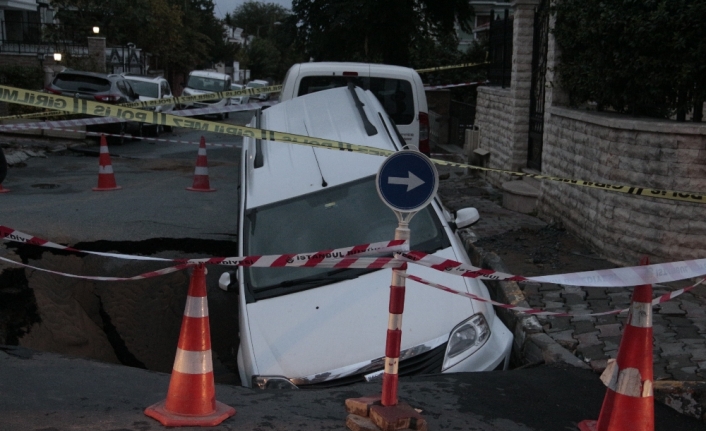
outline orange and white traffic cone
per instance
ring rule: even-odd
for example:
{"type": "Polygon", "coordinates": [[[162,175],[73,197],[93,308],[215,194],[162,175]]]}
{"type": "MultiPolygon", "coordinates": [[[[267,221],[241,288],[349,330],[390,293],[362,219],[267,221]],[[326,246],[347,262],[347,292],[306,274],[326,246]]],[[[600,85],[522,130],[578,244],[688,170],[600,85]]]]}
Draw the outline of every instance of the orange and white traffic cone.
{"type": "Polygon", "coordinates": [[[208,167],[206,153],[205,139],[202,135],[200,142],[194,175],[193,184],[191,187],[187,187],[187,190],[195,191],[208,192],[216,191],[217,190],[210,187],[208,172],[208,167]]]}
{"type": "Polygon", "coordinates": [[[0,183],[0,194],[3,193],[7,193],[11,191],[8,189],[3,188],[2,183],[0,183]]]}
{"type": "Polygon", "coordinates": [[[205,276],[206,270],[202,263],[193,270],[174,364],[166,399],[147,408],[144,413],[166,426],[215,426],[236,413],[235,409],[220,402],[216,401],[212,359],[205,276]]]}
{"type": "MultiPolygon", "coordinates": [[[[635,286],[631,305],[616,360],[611,360],[600,378],[608,387],[601,410],[598,421],[586,420],[579,423],[579,430],[584,431],[616,431],[620,430],[643,431],[654,431],[653,359],[652,298],[652,285],[635,286]]],[[[648,266],[649,260],[644,256],[639,264],[648,266]]]]}
{"type": "Polygon", "coordinates": [[[112,166],[105,135],[101,135],[100,145],[99,164],[98,186],[91,189],[94,191],[103,191],[118,190],[123,187],[117,186],[112,166]]]}

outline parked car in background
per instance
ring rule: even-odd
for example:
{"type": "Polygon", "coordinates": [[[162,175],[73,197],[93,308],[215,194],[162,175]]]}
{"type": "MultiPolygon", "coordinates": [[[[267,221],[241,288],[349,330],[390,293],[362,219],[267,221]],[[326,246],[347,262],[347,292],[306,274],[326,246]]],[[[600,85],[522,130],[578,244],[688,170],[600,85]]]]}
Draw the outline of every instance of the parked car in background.
{"type": "Polygon", "coordinates": [[[378,99],[405,139],[406,143],[418,148],[422,153],[429,155],[431,150],[429,139],[430,128],[427,101],[422,81],[418,73],[410,68],[390,65],[346,62],[311,62],[292,65],[285,76],[280,101],[284,101],[307,94],[327,89],[345,86],[350,82],[372,92],[378,99]]]}
{"type": "MultiPolygon", "coordinates": [[[[242,268],[222,274],[219,286],[238,291],[239,347],[237,359],[242,385],[262,388],[327,387],[374,380],[383,374],[391,269],[311,268],[242,268]]],[[[375,186],[376,175],[384,157],[244,137],[238,186],[239,210],[238,218],[239,256],[272,255],[313,252],[391,240],[399,223],[394,213],[381,201],[375,186]]],[[[489,304],[466,299],[407,280],[399,369],[399,375],[496,370],[508,368],[513,337],[489,304]]],[[[291,99],[259,112],[250,123],[250,127],[353,143],[395,151],[406,145],[394,124],[373,93],[351,85],[291,99]]],[[[468,207],[452,216],[435,197],[432,203],[418,212],[410,222],[411,249],[469,264],[469,258],[455,230],[477,221],[477,211],[468,207]]],[[[489,292],[481,280],[460,277],[410,263],[406,273],[489,299],[489,292]]]]}
{"type": "MultiPolygon", "coordinates": [[[[251,88],[261,88],[269,86],[269,82],[262,80],[252,80],[246,84],[246,87],[251,88]]],[[[267,93],[262,93],[251,97],[258,99],[258,100],[262,101],[266,101],[269,100],[271,94],[267,93]]]]}
{"type": "MultiPolygon", "coordinates": [[[[139,101],[146,101],[158,99],[169,99],[174,97],[169,84],[165,78],[161,77],[152,77],[137,75],[124,74],[124,76],[130,83],[139,96],[139,101]]],[[[152,136],[158,136],[163,131],[171,131],[171,126],[165,126],[150,124],[144,124],[143,131],[152,136]]],[[[148,107],[143,109],[157,112],[168,113],[174,111],[175,105],[172,103],[153,107],[148,107]]]]}
{"type": "MultiPolygon", "coordinates": [[[[210,70],[195,70],[190,72],[186,83],[181,84],[184,88],[182,92],[182,96],[187,96],[226,91],[231,89],[232,80],[229,75],[210,70]]],[[[224,98],[220,99],[215,99],[192,102],[184,105],[183,108],[187,108],[192,107],[196,108],[213,107],[222,107],[231,105],[231,98],[224,98]]],[[[228,118],[229,113],[216,114],[219,119],[228,118]]]]}
{"type": "MultiPolygon", "coordinates": [[[[231,97],[231,104],[235,105],[239,105],[248,103],[250,98],[247,94],[242,96],[235,97],[231,97]]],[[[246,88],[244,85],[233,83],[235,84],[231,84],[231,90],[242,90],[246,88]]]]}
{"type": "MultiPolygon", "coordinates": [[[[90,100],[112,104],[120,104],[138,101],[138,95],[125,77],[115,74],[105,74],[70,70],[66,70],[57,74],[50,84],[44,88],[48,92],[64,96],[90,100]]],[[[142,123],[124,122],[87,126],[87,131],[93,131],[99,133],[109,133],[121,135],[127,133],[129,128],[138,135],[142,135],[142,123]]],[[[122,143],[125,139],[121,137],[109,137],[113,143],[122,143]]]]}

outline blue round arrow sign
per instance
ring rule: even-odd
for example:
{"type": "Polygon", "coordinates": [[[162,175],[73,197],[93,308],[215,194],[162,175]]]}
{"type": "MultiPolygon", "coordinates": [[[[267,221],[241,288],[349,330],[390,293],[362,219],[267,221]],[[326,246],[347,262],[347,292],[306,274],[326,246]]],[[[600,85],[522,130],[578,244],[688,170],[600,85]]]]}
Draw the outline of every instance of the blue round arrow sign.
{"type": "Polygon", "coordinates": [[[438,172],[430,159],[420,152],[412,150],[402,150],[388,157],[381,166],[378,172],[376,182],[378,192],[384,203],[394,210],[402,212],[415,212],[426,206],[434,197],[438,188],[438,172]]]}

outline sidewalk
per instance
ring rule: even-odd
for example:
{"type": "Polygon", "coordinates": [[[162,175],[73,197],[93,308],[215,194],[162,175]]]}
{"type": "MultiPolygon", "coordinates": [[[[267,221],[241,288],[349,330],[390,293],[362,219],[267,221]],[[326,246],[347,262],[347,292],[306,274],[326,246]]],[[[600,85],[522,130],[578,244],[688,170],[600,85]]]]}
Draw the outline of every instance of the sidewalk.
{"type": "MultiPolygon", "coordinates": [[[[466,174],[463,170],[440,167],[440,173],[448,174],[448,179],[441,181],[439,194],[446,206],[455,209],[472,206],[479,210],[481,220],[471,228],[472,233],[466,242],[473,254],[486,257],[482,265],[502,272],[526,276],[544,275],[612,268],[617,266],[600,257],[584,246],[581,250],[566,249],[560,234],[538,218],[502,208],[502,193],[488,184],[477,173],[466,174]],[[558,261],[572,260],[569,269],[560,266],[553,268],[549,263],[558,261]]],[[[500,284],[499,289],[523,294],[526,306],[550,311],[574,313],[576,317],[540,317],[534,321],[538,329],[565,350],[563,358],[571,355],[598,374],[604,370],[608,359],[616,358],[627,314],[600,316],[581,316],[587,314],[629,307],[633,288],[586,288],[550,284],[486,282],[490,286],[500,284]]],[[[653,358],[657,397],[663,401],[667,395],[660,387],[660,381],[694,382],[689,394],[675,398],[674,407],[685,413],[706,420],[706,286],[701,285],[689,292],[653,308],[653,322],[654,341],[653,358]]],[[[684,280],[664,285],[653,285],[653,296],[662,295],[693,284],[695,280],[684,280]]],[[[532,352],[523,351],[520,360],[525,363],[537,360],[532,352]]],[[[510,312],[516,320],[523,317],[510,312]]],[[[451,154],[445,158],[455,159],[451,154]]]]}

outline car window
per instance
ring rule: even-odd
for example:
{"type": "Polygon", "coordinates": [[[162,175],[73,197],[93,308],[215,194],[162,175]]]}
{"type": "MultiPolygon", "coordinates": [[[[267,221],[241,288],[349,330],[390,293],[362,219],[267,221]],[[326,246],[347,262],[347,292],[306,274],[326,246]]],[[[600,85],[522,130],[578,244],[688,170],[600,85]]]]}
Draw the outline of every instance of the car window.
{"type": "Polygon", "coordinates": [[[167,81],[161,81],[160,85],[161,87],[162,97],[166,97],[171,95],[171,91],[169,85],[167,81]]]}
{"type": "Polygon", "coordinates": [[[190,76],[187,83],[188,87],[193,89],[211,92],[217,92],[222,91],[227,88],[225,80],[204,77],[194,76],[190,76]]]}
{"type": "Polygon", "coordinates": [[[414,96],[411,83],[405,80],[388,78],[340,76],[308,76],[301,79],[297,96],[308,94],[328,89],[346,86],[349,81],[362,88],[370,91],[375,95],[394,122],[399,125],[411,124],[415,118],[414,96]]]}
{"type": "Polygon", "coordinates": [[[53,84],[57,87],[67,91],[98,92],[108,91],[111,87],[111,84],[109,80],[104,78],[91,76],[65,73],[60,73],[55,79],[53,84]]]}
{"type": "MultiPolygon", "coordinates": [[[[244,239],[245,255],[255,255],[312,252],[393,239],[398,222],[394,214],[380,199],[376,189],[374,176],[361,180],[247,211],[244,223],[244,239]]],[[[247,284],[256,299],[280,295],[305,288],[317,287],[316,283],[303,282],[301,287],[297,288],[297,280],[305,280],[331,272],[331,268],[246,268],[247,284]],[[284,282],[287,286],[276,287],[284,282]]],[[[430,253],[450,245],[433,207],[429,206],[415,215],[410,225],[412,233],[412,248],[430,253]]],[[[368,270],[349,270],[344,274],[338,273],[345,278],[355,278],[368,270]]],[[[321,281],[318,285],[331,283],[330,279],[321,281]]]]}
{"type": "Polygon", "coordinates": [[[139,81],[135,80],[129,80],[131,85],[136,93],[142,96],[155,98],[159,98],[159,88],[157,84],[152,82],[139,81]]]}
{"type": "Polygon", "coordinates": [[[247,83],[246,87],[253,88],[261,88],[265,86],[265,85],[260,83],[254,82],[250,82],[248,83],[247,83]]]}

